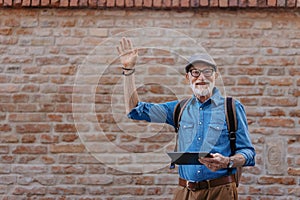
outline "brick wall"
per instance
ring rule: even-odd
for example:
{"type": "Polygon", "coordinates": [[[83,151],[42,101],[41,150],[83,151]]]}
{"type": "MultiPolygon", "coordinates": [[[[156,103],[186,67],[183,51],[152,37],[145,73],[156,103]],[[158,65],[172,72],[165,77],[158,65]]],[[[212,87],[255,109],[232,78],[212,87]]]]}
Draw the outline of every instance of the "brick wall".
{"type": "Polygon", "coordinates": [[[300,0],[0,0],[0,7],[12,7],[17,8],[21,7],[26,8],[36,7],[55,8],[98,8],[103,9],[110,8],[122,8],[155,9],[179,9],[202,8],[267,8],[288,8],[288,9],[300,7],[300,0]]]}
{"type": "Polygon", "coordinates": [[[300,67],[300,20],[298,11],[252,10],[228,11],[224,10],[196,11],[133,11],[114,10],[12,9],[0,9],[0,17],[0,142],[0,191],[1,199],[106,199],[170,199],[177,183],[176,170],[172,171],[168,170],[168,159],[164,152],[174,147],[174,134],[172,128],[162,125],[129,121],[125,116],[122,94],[122,78],[115,47],[122,36],[131,37],[140,50],[139,65],[136,74],[136,80],[141,99],[158,102],[180,98],[188,94],[189,90],[183,87],[182,57],[205,48],[217,61],[222,79],[218,79],[218,85],[224,92],[237,98],[243,102],[246,108],[251,136],[257,152],[257,166],[246,168],[239,191],[241,200],[264,199],[297,200],[300,196],[300,110],[299,105],[300,67]]]}

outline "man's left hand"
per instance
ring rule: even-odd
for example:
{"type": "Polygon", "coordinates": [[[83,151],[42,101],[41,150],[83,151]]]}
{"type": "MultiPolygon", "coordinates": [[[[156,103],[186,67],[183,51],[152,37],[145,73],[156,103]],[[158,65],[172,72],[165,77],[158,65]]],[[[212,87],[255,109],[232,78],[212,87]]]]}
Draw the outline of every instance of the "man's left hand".
{"type": "Polygon", "coordinates": [[[210,154],[210,157],[203,157],[199,158],[199,162],[205,165],[206,167],[212,171],[216,171],[225,168],[227,168],[229,161],[229,157],[226,157],[218,153],[214,153],[216,154],[210,154]]]}

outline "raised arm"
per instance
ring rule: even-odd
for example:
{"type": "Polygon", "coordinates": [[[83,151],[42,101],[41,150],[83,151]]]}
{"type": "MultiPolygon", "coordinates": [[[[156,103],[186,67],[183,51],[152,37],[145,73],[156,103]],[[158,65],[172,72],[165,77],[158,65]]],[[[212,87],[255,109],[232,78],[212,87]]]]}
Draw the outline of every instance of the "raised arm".
{"type": "Polygon", "coordinates": [[[130,40],[126,38],[122,38],[120,42],[120,44],[117,48],[120,58],[122,65],[123,72],[124,78],[124,93],[125,105],[126,113],[128,113],[137,105],[139,101],[138,94],[136,90],[135,82],[135,78],[134,74],[135,70],[135,66],[138,55],[138,53],[137,49],[134,49],[130,40]]]}

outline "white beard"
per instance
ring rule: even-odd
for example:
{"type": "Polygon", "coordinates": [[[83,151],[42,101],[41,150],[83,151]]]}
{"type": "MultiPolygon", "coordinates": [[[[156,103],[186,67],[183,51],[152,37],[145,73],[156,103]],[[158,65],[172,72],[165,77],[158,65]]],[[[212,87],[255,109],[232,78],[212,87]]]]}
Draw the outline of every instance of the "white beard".
{"type": "Polygon", "coordinates": [[[212,83],[210,82],[208,86],[208,88],[200,88],[202,89],[196,88],[196,85],[191,83],[190,82],[190,86],[193,92],[196,97],[211,96],[212,94],[213,89],[214,87],[214,83],[212,83]]]}

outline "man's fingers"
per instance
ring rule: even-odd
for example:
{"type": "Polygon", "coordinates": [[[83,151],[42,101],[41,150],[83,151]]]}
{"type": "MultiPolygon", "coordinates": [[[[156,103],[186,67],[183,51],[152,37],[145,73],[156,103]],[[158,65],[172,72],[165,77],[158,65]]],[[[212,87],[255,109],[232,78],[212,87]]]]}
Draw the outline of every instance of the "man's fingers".
{"type": "Polygon", "coordinates": [[[129,49],[133,49],[132,43],[131,40],[127,39],[129,40],[127,40],[129,49]]]}
{"type": "Polygon", "coordinates": [[[122,53],[120,46],[117,46],[117,50],[120,56],[122,53]]]}
{"type": "Polygon", "coordinates": [[[131,49],[130,45],[130,41],[124,37],[122,39],[122,46],[124,51],[127,51],[131,49]]]}

